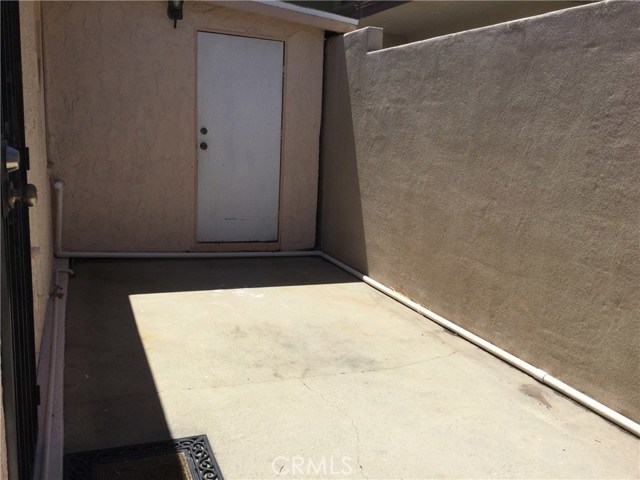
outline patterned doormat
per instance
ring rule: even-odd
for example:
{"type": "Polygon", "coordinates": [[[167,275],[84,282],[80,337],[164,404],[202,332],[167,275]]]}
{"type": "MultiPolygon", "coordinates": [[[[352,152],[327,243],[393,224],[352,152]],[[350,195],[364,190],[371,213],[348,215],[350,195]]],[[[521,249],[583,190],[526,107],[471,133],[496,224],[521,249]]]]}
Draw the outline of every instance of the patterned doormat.
{"type": "Polygon", "coordinates": [[[69,454],[65,455],[65,480],[135,480],[146,479],[169,480],[224,480],[206,435],[201,435],[173,440],[69,454]]]}

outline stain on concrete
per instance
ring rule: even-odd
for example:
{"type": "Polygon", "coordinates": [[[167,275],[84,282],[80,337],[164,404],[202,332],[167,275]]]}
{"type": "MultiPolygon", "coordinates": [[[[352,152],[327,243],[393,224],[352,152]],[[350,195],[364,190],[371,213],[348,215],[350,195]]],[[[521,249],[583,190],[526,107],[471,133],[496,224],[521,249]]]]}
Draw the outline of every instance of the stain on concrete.
{"type": "Polygon", "coordinates": [[[551,404],[545,396],[541,389],[534,385],[526,384],[522,384],[519,389],[520,392],[537,400],[544,405],[549,409],[553,408],[551,404]]]}
{"type": "Polygon", "coordinates": [[[243,330],[238,326],[236,325],[232,331],[231,333],[232,337],[238,339],[247,337],[247,332],[243,330]]]}

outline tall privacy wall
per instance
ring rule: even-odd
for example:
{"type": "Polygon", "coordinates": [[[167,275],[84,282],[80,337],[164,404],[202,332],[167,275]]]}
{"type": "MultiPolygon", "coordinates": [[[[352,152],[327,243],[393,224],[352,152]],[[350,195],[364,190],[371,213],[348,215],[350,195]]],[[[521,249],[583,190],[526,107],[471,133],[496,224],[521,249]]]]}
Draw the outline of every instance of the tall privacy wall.
{"type": "Polygon", "coordinates": [[[640,417],[640,1],[600,3],[383,50],[381,29],[365,29],[331,39],[327,45],[322,150],[321,246],[323,250],[635,420],[640,417]]]}

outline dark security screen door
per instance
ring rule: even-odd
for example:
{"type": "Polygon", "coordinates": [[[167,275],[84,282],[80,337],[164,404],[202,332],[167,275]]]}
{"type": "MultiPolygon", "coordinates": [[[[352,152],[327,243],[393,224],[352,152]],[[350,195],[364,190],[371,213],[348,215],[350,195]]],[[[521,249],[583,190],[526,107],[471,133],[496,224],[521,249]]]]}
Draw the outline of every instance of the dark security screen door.
{"type": "Polygon", "coordinates": [[[31,268],[28,208],[22,199],[27,191],[28,152],[25,146],[18,2],[1,1],[2,111],[1,118],[2,149],[1,174],[2,178],[1,265],[1,333],[3,405],[5,418],[9,475],[10,479],[31,480],[37,431],[37,414],[38,392],[36,382],[31,268]]]}

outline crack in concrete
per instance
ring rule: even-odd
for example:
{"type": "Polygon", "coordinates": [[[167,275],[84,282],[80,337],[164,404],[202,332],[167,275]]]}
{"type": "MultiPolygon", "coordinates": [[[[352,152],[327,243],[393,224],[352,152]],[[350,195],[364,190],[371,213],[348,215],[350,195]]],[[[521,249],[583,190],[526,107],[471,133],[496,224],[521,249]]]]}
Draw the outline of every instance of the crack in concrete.
{"type": "MultiPolygon", "coordinates": [[[[319,391],[312,389],[305,381],[305,376],[299,379],[304,386],[309,390],[322,398],[325,403],[339,412],[343,415],[350,421],[351,425],[356,437],[356,461],[358,465],[361,475],[365,480],[369,480],[365,473],[362,465],[360,459],[360,436],[359,431],[353,419],[350,415],[339,407],[334,403],[330,401],[319,391]]],[[[309,378],[314,378],[312,377],[306,377],[309,378]]]]}
{"type": "MultiPolygon", "coordinates": [[[[422,360],[405,364],[398,365],[390,367],[386,367],[364,370],[341,372],[335,372],[323,374],[295,377],[287,377],[272,379],[257,381],[254,382],[250,381],[242,383],[222,385],[190,389],[195,391],[222,388],[230,388],[249,385],[256,385],[266,383],[279,383],[289,381],[294,381],[306,379],[323,378],[341,375],[355,375],[367,373],[373,373],[385,371],[396,370],[422,364],[425,364],[437,360],[447,358],[459,353],[464,353],[464,350],[456,350],[444,355],[437,356],[422,360]]],[[[172,390],[181,390],[179,389],[169,389],[172,390]]]]}
{"type": "MultiPolygon", "coordinates": [[[[154,395],[175,391],[199,391],[226,388],[232,388],[250,385],[256,385],[270,383],[278,383],[308,379],[332,377],[342,375],[355,375],[367,373],[372,373],[395,370],[428,363],[433,361],[450,357],[458,353],[464,353],[464,350],[457,350],[445,355],[441,355],[418,361],[394,366],[363,370],[343,372],[336,372],[307,376],[280,378],[257,381],[249,381],[241,383],[222,385],[217,385],[195,388],[171,388],[159,390],[152,392],[124,393],[110,398],[101,397],[98,404],[102,404],[123,398],[132,397],[154,395]]],[[[94,399],[75,402],[71,402],[70,404],[78,405],[94,403],[94,399]]]]}
{"type": "Polygon", "coordinates": [[[353,429],[354,429],[356,436],[356,456],[357,456],[356,460],[358,464],[360,471],[361,475],[365,480],[369,480],[365,473],[362,465],[360,461],[360,438],[359,431],[353,419],[351,419],[351,424],[353,429]]]}
{"type": "MultiPolygon", "coordinates": [[[[372,369],[368,370],[362,370],[358,372],[349,372],[352,373],[360,373],[379,372],[384,371],[395,370],[412,366],[422,364],[428,363],[435,360],[447,358],[455,354],[459,353],[459,351],[453,351],[448,354],[434,357],[424,360],[413,362],[392,367],[372,369]]],[[[312,376],[307,378],[313,378],[312,376]]]]}

